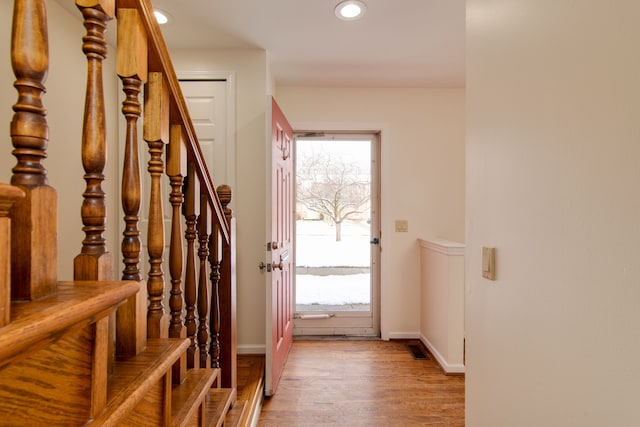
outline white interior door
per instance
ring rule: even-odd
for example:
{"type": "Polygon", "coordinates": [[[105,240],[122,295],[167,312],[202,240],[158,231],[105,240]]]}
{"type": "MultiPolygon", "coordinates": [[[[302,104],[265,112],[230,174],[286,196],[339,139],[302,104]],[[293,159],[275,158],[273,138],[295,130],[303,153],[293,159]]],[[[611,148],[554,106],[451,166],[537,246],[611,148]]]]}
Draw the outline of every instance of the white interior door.
{"type": "Polygon", "coordinates": [[[230,168],[228,162],[228,151],[233,148],[226,142],[227,128],[227,103],[226,99],[227,89],[227,82],[219,80],[181,80],[180,84],[204,156],[207,162],[213,181],[216,186],[223,184],[231,184],[230,168]]]}

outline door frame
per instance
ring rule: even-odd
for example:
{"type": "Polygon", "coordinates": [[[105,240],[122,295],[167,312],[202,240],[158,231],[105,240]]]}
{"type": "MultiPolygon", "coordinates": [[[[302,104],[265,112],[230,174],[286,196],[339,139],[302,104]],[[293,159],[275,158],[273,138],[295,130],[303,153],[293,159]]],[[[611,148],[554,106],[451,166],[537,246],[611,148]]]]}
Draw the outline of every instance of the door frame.
{"type": "MultiPolygon", "coordinates": [[[[339,318],[351,318],[352,325],[346,326],[340,326],[337,318],[306,320],[298,318],[298,313],[294,310],[296,317],[294,321],[294,336],[319,335],[381,336],[382,312],[382,232],[382,167],[382,134],[385,126],[377,125],[347,125],[292,124],[297,146],[297,136],[315,133],[329,135],[343,136],[347,138],[351,135],[371,135],[372,161],[376,160],[372,167],[372,189],[372,209],[376,209],[378,213],[372,216],[372,229],[379,232],[380,242],[377,246],[377,250],[371,250],[371,298],[371,326],[357,323],[357,318],[369,318],[363,316],[358,312],[341,311],[339,318]],[[321,326],[313,324],[317,322],[322,322],[321,326]]],[[[295,305],[296,276],[294,273],[294,309],[295,305]]],[[[294,232],[294,244],[298,234],[294,232]]],[[[296,173],[294,161],[294,174],[296,173]]],[[[296,261],[294,257],[294,267],[296,261]]]]}

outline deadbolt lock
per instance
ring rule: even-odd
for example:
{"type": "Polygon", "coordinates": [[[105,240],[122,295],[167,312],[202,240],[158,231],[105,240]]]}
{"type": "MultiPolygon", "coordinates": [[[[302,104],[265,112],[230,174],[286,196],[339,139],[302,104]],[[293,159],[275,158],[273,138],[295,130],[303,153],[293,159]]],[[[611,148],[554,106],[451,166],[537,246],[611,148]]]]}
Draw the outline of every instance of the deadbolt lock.
{"type": "Polygon", "coordinates": [[[260,262],[259,265],[260,270],[263,271],[271,272],[272,270],[272,266],[271,264],[267,264],[263,262],[260,262]]]}

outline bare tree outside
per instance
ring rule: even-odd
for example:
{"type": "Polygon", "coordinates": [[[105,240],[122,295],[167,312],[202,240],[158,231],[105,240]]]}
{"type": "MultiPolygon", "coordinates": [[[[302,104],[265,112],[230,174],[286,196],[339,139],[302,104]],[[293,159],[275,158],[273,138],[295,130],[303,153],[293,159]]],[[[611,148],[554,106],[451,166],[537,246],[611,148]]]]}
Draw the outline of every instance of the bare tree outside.
{"type": "MultiPolygon", "coordinates": [[[[365,317],[364,313],[372,314],[371,261],[371,202],[373,198],[370,193],[374,177],[372,173],[372,155],[374,146],[370,135],[351,135],[344,138],[342,134],[297,136],[295,148],[296,168],[296,280],[295,305],[297,313],[312,313],[357,312],[361,314],[339,321],[340,327],[350,328],[360,324],[365,317]]],[[[312,327],[323,329],[322,324],[312,327]]]]}
{"type": "Polygon", "coordinates": [[[326,221],[335,226],[335,241],[341,241],[341,224],[346,220],[357,216],[368,215],[370,194],[370,171],[363,171],[357,162],[341,156],[332,156],[323,149],[315,149],[298,156],[297,165],[297,201],[303,205],[309,210],[318,214],[326,221]]]}

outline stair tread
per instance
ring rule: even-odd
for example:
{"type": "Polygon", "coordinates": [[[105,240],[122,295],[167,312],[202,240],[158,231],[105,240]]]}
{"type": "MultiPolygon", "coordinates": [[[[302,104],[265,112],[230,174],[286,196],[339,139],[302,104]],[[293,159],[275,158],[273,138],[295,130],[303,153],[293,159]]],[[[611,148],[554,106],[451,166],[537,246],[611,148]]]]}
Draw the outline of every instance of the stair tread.
{"type": "Polygon", "coordinates": [[[134,357],[119,358],[115,361],[113,374],[109,379],[107,401],[107,406],[102,414],[93,421],[99,424],[109,421],[113,423],[125,416],[145,397],[146,392],[158,382],[170,369],[188,347],[190,342],[188,339],[148,339],[146,350],[134,357]]]}
{"type": "Polygon", "coordinates": [[[224,427],[230,427],[241,426],[244,418],[248,403],[247,401],[242,401],[238,400],[234,405],[228,412],[224,422],[224,427]]]}
{"type": "Polygon", "coordinates": [[[204,401],[213,383],[220,375],[220,370],[215,368],[208,368],[206,369],[193,369],[188,371],[184,382],[178,385],[172,386],[172,399],[171,403],[172,409],[172,425],[179,426],[187,422],[198,409],[199,403],[204,401]]]}
{"type": "Polygon", "coordinates": [[[114,311],[116,307],[139,290],[139,283],[131,281],[77,281],[75,282],[59,282],[56,293],[35,301],[12,302],[11,311],[11,323],[1,328],[0,341],[0,367],[53,342],[61,336],[64,332],[73,327],[82,327],[90,324],[114,311]]]}
{"type": "Polygon", "coordinates": [[[246,403],[242,419],[238,425],[249,425],[253,419],[258,417],[263,397],[265,359],[264,355],[240,355],[238,358],[238,400],[246,403]]]}
{"type": "Polygon", "coordinates": [[[236,389],[220,388],[214,388],[209,391],[206,402],[206,414],[207,426],[211,427],[212,426],[220,427],[224,424],[226,416],[232,403],[236,396],[236,389]]]}

